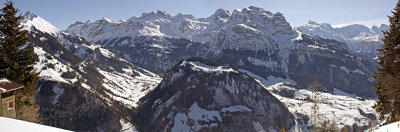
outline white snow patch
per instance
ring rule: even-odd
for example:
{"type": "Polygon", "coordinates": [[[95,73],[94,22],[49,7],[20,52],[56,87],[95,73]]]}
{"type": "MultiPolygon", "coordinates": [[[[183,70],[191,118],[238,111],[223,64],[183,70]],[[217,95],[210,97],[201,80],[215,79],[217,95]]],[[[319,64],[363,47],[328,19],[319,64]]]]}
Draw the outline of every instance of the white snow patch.
{"type": "Polygon", "coordinates": [[[278,62],[270,60],[270,61],[261,60],[256,58],[248,57],[247,60],[251,63],[258,66],[263,66],[273,69],[277,69],[279,65],[278,62]]]}
{"type": "Polygon", "coordinates": [[[365,73],[358,69],[357,69],[350,72],[355,73],[356,73],[364,75],[365,73]]]}
{"type": "Polygon", "coordinates": [[[185,65],[189,64],[193,70],[197,71],[201,71],[208,72],[208,73],[213,72],[217,73],[217,75],[222,73],[225,72],[238,72],[232,69],[233,68],[228,68],[221,66],[212,66],[206,65],[202,63],[199,62],[185,61],[181,64],[179,65],[183,66],[187,66],[185,65]]]}
{"type": "Polygon", "coordinates": [[[92,89],[89,87],[91,86],[86,85],[88,84],[82,83],[81,82],[81,86],[88,90],[92,89]]]}
{"type": "Polygon", "coordinates": [[[138,131],[131,123],[127,122],[123,119],[119,119],[121,120],[119,121],[122,127],[121,130],[121,132],[138,132],[138,131]]]}
{"type": "Polygon", "coordinates": [[[4,78],[0,78],[0,83],[11,83],[8,79],[4,78]]]}
{"type": "Polygon", "coordinates": [[[45,37],[41,37],[40,40],[40,41],[44,41],[47,40],[45,37]]]}
{"type": "MultiPolygon", "coordinates": [[[[341,95],[335,95],[328,93],[320,93],[320,98],[324,100],[319,105],[319,113],[324,116],[319,117],[320,122],[321,121],[330,119],[330,121],[334,120],[338,125],[339,129],[347,125],[351,126],[355,123],[359,126],[366,125],[372,120],[362,115],[359,110],[361,110],[365,113],[370,114],[377,115],[376,111],[372,107],[376,102],[376,100],[364,99],[366,100],[361,100],[357,97],[349,96],[341,92],[335,91],[341,95]]],[[[280,91],[285,89],[294,90],[294,98],[289,98],[281,96],[277,93],[271,92],[274,96],[287,106],[290,112],[295,113],[299,113],[310,117],[311,112],[311,107],[313,106],[313,102],[307,100],[307,98],[311,97],[312,93],[312,89],[298,89],[286,86],[282,83],[276,83],[278,84],[264,87],[269,91],[280,91]]],[[[295,118],[303,118],[301,115],[295,118]]],[[[303,130],[306,126],[302,126],[303,130]]]]}
{"type": "Polygon", "coordinates": [[[252,77],[264,85],[268,86],[271,85],[281,82],[289,82],[293,84],[297,84],[297,83],[289,78],[285,79],[280,77],[270,76],[266,77],[268,78],[266,79],[251,72],[243,69],[239,69],[239,71],[243,72],[252,77]]]}
{"type": "Polygon", "coordinates": [[[379,127],[376,131],[375,129],[375,132],[399,132],[400,130],[400,121],[392,123],[379,127]]]}
{"type": "Polygon", "coordinates": [[[193,103],[189,110],[188,115],[187,115],[183,113],[177,113],[175,116],[174,121],[174,125],[171,131],[193,131],[191,130],[198,131],[204,127],[214,127],[218,126],[217,122],[222,122],[222,119],[219,113],[219,111],[212,111],[200,108],[197,103],[196,101],[195,103],[193,103]],[[216,122],[209,124],[203,125],[199,124],[202,122],[216,122]],[[191,120],[190,124],[189,120],[191,120]]]}
{"type": "Polygon", "coordinates": [[[348,68],[344,66],[340,66],[339,68],[344,71],[348,74],[349,74],[350,70],[348,68]]]}
{"type": "Polygon", "coordinates": [[[34,27],[39,30],[45,33],[48,33],[52,35],[59,35],[57,34],[61,31],[60,30],[45,20],[38,16],[36,17],[28,20],[24,20],[22,23],[23,27],[24,30],[31,31],[32,29],[32,27],[34,27]]]}
{"type": "Polygon", "coordinates": [[[47,56],[51,56],[45,52],[41,47],[34,47],[34,51],[37,56],[38,54],[38,60],[35,64],[34,66],[35,72],[40,72],[40,74],[39,76],[43,79],[61,82],[66,83],[74,83],[78,80],[76,78],[72,79],[66,79],[60,76],[64,73],[69,71],[72,72],[73,70],[55,58],[56,57],[51,58],[47,58],[47,56]],[[49,64],[55,65],[54,66],[54,68],[49,68],[43,69],[49,64]]]}
{"type": "Polygon", "coordinates": [[[336,95],[340,95],[344,96],[355,97],[354,95],[347,93],[338,89],[334,88],[333,94],[336,95]]]}
{"type": "Polygon", "coordinates": [[[110,72],[104,71],[98,68],[97,70],[102,74],[105,78],[102,85],[107,89],[111,91],[114,95],[119,95],[117,96],[111,96],[113,99],[122,103],[128,107],[133,108],[133,107],[137,107],[137,103],[141,97],[142,97],[147,93],[156,87],[157,85],[161,80],[158,76],[154,75],[153,76],[145,75],[139,72],[136,72],[140,74],[137,76],[132,77],[130,72],[134,71],[130,68],[126,68],[124,69],[125,73],[110,72]]]}
{"type": "Polygon", "coordinates": [[[296,31],[298,36],[296,38],[292,39],[292,41],[297,40],[302,40],[303,39],[302,36],[302,32],[301,32],[297,30],[294,31],[296,31]]]}
{"type": "Polygon", "coordinates": [[[312,48],[324,50],[330,50],[327,48],[316,45],[307,45],[307,47],[312,48]]]}
{"type": "Polygon", "coordinates": [[[106,49],[99,47],[100,51],[104,56],[108,58],[115,57],[115,54],[106,49]]]}
{"type": "Polygon", "coordinates": [[[0,89],[2,92],[6,92],[7,90],[3,88],[0,87],[0,89]]]}

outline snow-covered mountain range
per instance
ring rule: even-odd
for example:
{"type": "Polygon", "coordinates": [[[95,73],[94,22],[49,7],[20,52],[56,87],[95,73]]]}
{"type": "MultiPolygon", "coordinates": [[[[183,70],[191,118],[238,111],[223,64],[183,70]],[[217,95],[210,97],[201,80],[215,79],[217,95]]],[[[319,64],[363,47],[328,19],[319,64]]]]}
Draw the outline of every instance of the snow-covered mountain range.
{"type": "Polygon", "coordinates": [[[35,53],[39,59],[35,65],[35,70],[39,72],[41,78],[36,93],[37,102],[40,106],[40,115],[44,124],[71,130],[88,131],[98,130],[111,131],[118,131],[122,129],[122,126],[127,125],[132,127],[129,121],[132,113],[132,109],[137,107],[137,101],[156,86],[160,80],[159,76],[132,64],[123,59],[117,57],[108,50],[96,45],[91,44],[79,37],[69,35],[56,28],[46,21],[34,14],[29,12],[24,15],[25,19],[21,22],[29,33],[29,42],[35,45],[35,53]]]}
{"type": "Polygon", "coordinates": [[[383,44],[381,40],[384,36],[383,35],[383,31],[387,31],[389,28],[389,26],[384,24],[380,25],[380,27],[376,26],[369,28],[363,25],[355,24],[342,27],[333,28],[330,24],[326,23],[320,23],[313,21],[309,21],[309,23],[299,27],[296,27],[296,29],[304,33],[316,35],[323,37],[340,41],[346,43],[351,51],[355,53],[359,53],[363,55],[367,55],[367,57],[376,57],[379,53],[375,50],[379,48],[383,44]]]}
{"type": "Polygon", "coordinates": [[[245,69],[265,78],[273,78],[290,79],[305,87],[315,80],[323,83],[327,91],[332,92],[334,88],[353,94],[366,97],[376,97],[373,86],[374,80],[371,76],[376,70],[374,63],[351,51],[346,43],[306,34],[292,28],[281,13],[272,13],[261,8],[251,6],[239,10],[235,10],[231,13],[226,10],[220,9],[208,18],[196,18],[190,15],[179,14],[174,17],[162,11],[146,13],[137,18],[133,17],[125,21],[116,21],[105,18],[92,22],[76,22],[64,31],[69,34],[79,36],[92,43],[96,43],[128,61],[136,65],[158,74],[163,74],[181,60],[186,58],[200,56],[240,69],[245,69]]]}
{"type": "Polygon", "coordinates": [[[179,14],[172,16],[163,11],[145,13],[141,16],[118,21],[105,18],[95,21],[77,22],[64,31],[59,30],[43,19],[29,11],[22,22],[24,29],[29,31],[30,42],[35,44],[35,54],[39,57],[34,69],[41,72],[41,79],[36,95],[44,124],[79,131],[135,131],[135,126],[140,130],[172,130],[177,125],[175,119],[184,122],[179,128],[188,128],[194,130],[202,130],[204,123],[198,120],[208,120],[208,128],[226,128],[236,123],[223,121],[238,115],[254,116],[248,110],[255,111],[261,105],[245,101],[253,99],[253,95],[242,89],[247,85],[255,86],[257,98],[265,98],[274,104],[274,108],[268,108],[266,113],[276,114],[267,117],[280,116],[291,120],[270,125],[271,122],[254,122],[242,128],[258,128],[266,130],[279,130],[284,126],[292,130],[307,130],[309,115],[302,110],[303,105],[308,108],[309,102],[299,103],[303,96],[309,95],[308,85],[316,81],[322,84],[321,90],[335,101],[351,101],[364,106],[356,108],[351,104],[330,107],[339,115],[343,115],[349,110],[357,109],[358,113],[346,118],[334,119],[344,126],[365,126],[365,123],[376,119],[374,111],[369,108],[373,101],[367,98],[375,98],[372,74],[376,71],[375,63],[366,58],[359,57],[359,53],[353,50],[346,41],[328,39],[328,37],[307,34],[292,28],[281,13],[272,13],[261,8],[251,6],[231,12],[220,9],[207,18],[196,18],[191,15],[179,14]],[[210,100],[206,103],[194,94],[182,92],[178,87],[171,87],[171,85],[184,87],[195,93],[197,88],[190,89],[189,85],[204,86],[203,93],[215,94],[222,87],[237,87],[239,93],[229,94],[228,101],[234,104],[216,105],[219,100],[210,100]],[[290,82],[291,87],[286,89],[295,91],[294,97],[281,96],[280,89],[275,88],[282,82],[290,82]],[[196,61],[180,61],[192,57],[201,57],[220,63],[211,65],[196,61]],[[179,81],[177,74],[185,71],[197,75],[193,81],[189,75],[179,81]],[[192,108],[197,111],[208,113],[210,117],[196,116],[192,118],[190,112],[192,108]],[[208,87],[208,78],[215,78],[214,80],[228,83],[214,84],[216,88],[208,87]],[[169,98],[180,92],[182,95],[177,98],[182,101],[168,103],[169,98]],[[160,125],[155,128],[143,125],[145,121],[160,125]],[[174,106],[170,112],[163,111],[164,106],[174,106]],[[241,110],[244,112],[223,112],[223,110],[241,110]],[[337,95],[337,91],[347,94],[343,97],[337,95]],[[235,94],[244,95],[242,99],[237,99],[235,94]],[[284,115],[294,115],[295,123],[289,122],[294,118],[284,115]],[[282,110],[283,112],[274,113],[268,110],[282,110]],[[252,78],[264,80],[259,83],[252,78]],[[225,72],[234,72],[235,76],[225,72]],[[157,110],[162,114],[156,116],[157,110]],[[198,82],[206,77],[202,83],[198,82]],[[151,109],[154,105],[158,109],[151,109]],[[193,121],[188,119],[198,119],[193,121]]]}

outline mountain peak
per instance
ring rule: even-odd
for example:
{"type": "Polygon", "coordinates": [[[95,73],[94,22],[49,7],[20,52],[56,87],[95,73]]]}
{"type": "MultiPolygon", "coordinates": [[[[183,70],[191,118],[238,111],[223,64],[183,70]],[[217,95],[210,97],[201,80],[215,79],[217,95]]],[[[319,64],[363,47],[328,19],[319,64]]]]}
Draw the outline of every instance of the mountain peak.
{"type": "Polygon", "coordinates": [[[30,11],[28,11],[22,16],[24,17],[23,22],[25,22],[29,20],[31,20],[38,17],[39,16],[35,14],[30,11]]]}
{"type": "Polygon", "coordinates": [[[185,67],[189,66],[191,70],[205,72],[211,72],[219,74],[226,72],[238,72],[230,68],[225,66],[219,65],[217,63],[210,61],[206,59],[200,58],[191,58],[181,62],[179,66],[185,67]]]}
{"type": "Polygon", "coordinates": [[[164,11],[158,10],[156,12],[144,13],[139,17],[139,19],[154,18],[160,18],[171,17],[171,15],[170,15],[164,11]]]}
{"type": "Polygon", "coordinates": [[[191,58],[182,61],[164,75],[163,81],[159,84],[157,88],[141,99],[143,103],[139,109],[139,114],[136,118],[141,131],[159,131],[163,130],[180,131],[197,131],[206,130],[217,131],[221,130],[234,131],[258,131],[264,129],[280,131],[283,125],[290,128],[294,125],[294,117],[283,104],[270,93],[258,82],[244,73],[238,72],[229,67],[223,66],[208,60],[200,58],[191,58]],[[234,72],[229,71],[218,73],[217,69],[220,70],[229,69],[234,72]],[[280,122],[272,121],[279,118],[283,120],[280,122]]]}
{"type": "Polygon", "coordinates": [[[43,19],[39,16],[35,14],[30,11],[29,11],[25,13],[23,17],[25,18],[21,21],[22,26],[23,24],[24,26],[24,30],[28,30],[29,31],[33,30],[32,27],[36,28],[36,29],[41,31],[45,33],[48,33],[52,35],[57,35],[60,31],[60,30],[45,20],[43,19]]]}
{"type": "Polygon", "coordinates": [[[310,20],[309,19],[308,24],[313,25],[321,25],[317,22],[312,20],[310,20]]]}
{"type": "Polygon", "coordinates": [[[317,26],[321,26],[325,28],[332,29],[333,29],[332,25],[328,23],[320,23],[316,21],[310,20],[309,19],[308,25],[317,26]]]}
{"type": "Polygon", "coordinates": [[[115,21],[106,17],[103,17],[101,20],[111,23],[112,22],[113,22],[115,21]]]}
{"type": "Polygon", "coordinates": [[[230,13],[228,10],[223,9],[219,9],[214,12],[214,16],[221,18],[225,18],[223,19],[228,18],[229,18],[231,14],[230,13]]]}

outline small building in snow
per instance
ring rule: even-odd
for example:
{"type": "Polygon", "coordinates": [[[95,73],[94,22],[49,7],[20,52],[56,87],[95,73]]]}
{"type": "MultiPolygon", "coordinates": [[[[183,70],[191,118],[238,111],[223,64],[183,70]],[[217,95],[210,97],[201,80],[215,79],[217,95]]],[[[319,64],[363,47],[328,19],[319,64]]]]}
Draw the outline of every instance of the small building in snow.
{"type": "Polygon", "coordinates": [[[0,78],[0,116],[11,118],[16,118],[16,104],[15,100],[16,90],[19,89],[23,88],[23,85],[17,83],[10,80],[6,78],[0,78]]]}

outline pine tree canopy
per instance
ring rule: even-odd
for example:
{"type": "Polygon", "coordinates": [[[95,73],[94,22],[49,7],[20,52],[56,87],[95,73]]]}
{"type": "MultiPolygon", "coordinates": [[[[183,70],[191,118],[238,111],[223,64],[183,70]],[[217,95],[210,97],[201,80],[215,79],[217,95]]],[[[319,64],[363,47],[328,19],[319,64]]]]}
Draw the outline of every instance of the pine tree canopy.
{"type": "Polygon", "coordinates": [[[379,62],[380,66],[377,73],[373,76],[379,80],[375,85],[376,91],[377,97],[378,95],[378,100],[374,107],[380,115],[381,120],[383,120],[387,117],[386,123],[389,123],[400,120],[400,0],[392,12],[394,16],[389,16],[390,30],[388,31],[384,31],[384,37],[382,40],[384,44],[381,49],[377,49],[384,55],[379,57],[379,62]]]}
{"type": "Polygon", "coordinates": [[[33,44],[29,44],[28,41],[27,31],[22,30],[22,26],[19,21],[24,18],[20,15],[17,15],[18,10],[14,8],[13,3],[11,2],[6,2],[1,10],[0,19],[0,77],[6,77],[20,84],[24,84],[25,88],[23,90],[23,94],[33,95],[39,79],[38,74],[34,72],[33,64],[35,63],[34,50],[33,44]]]}

